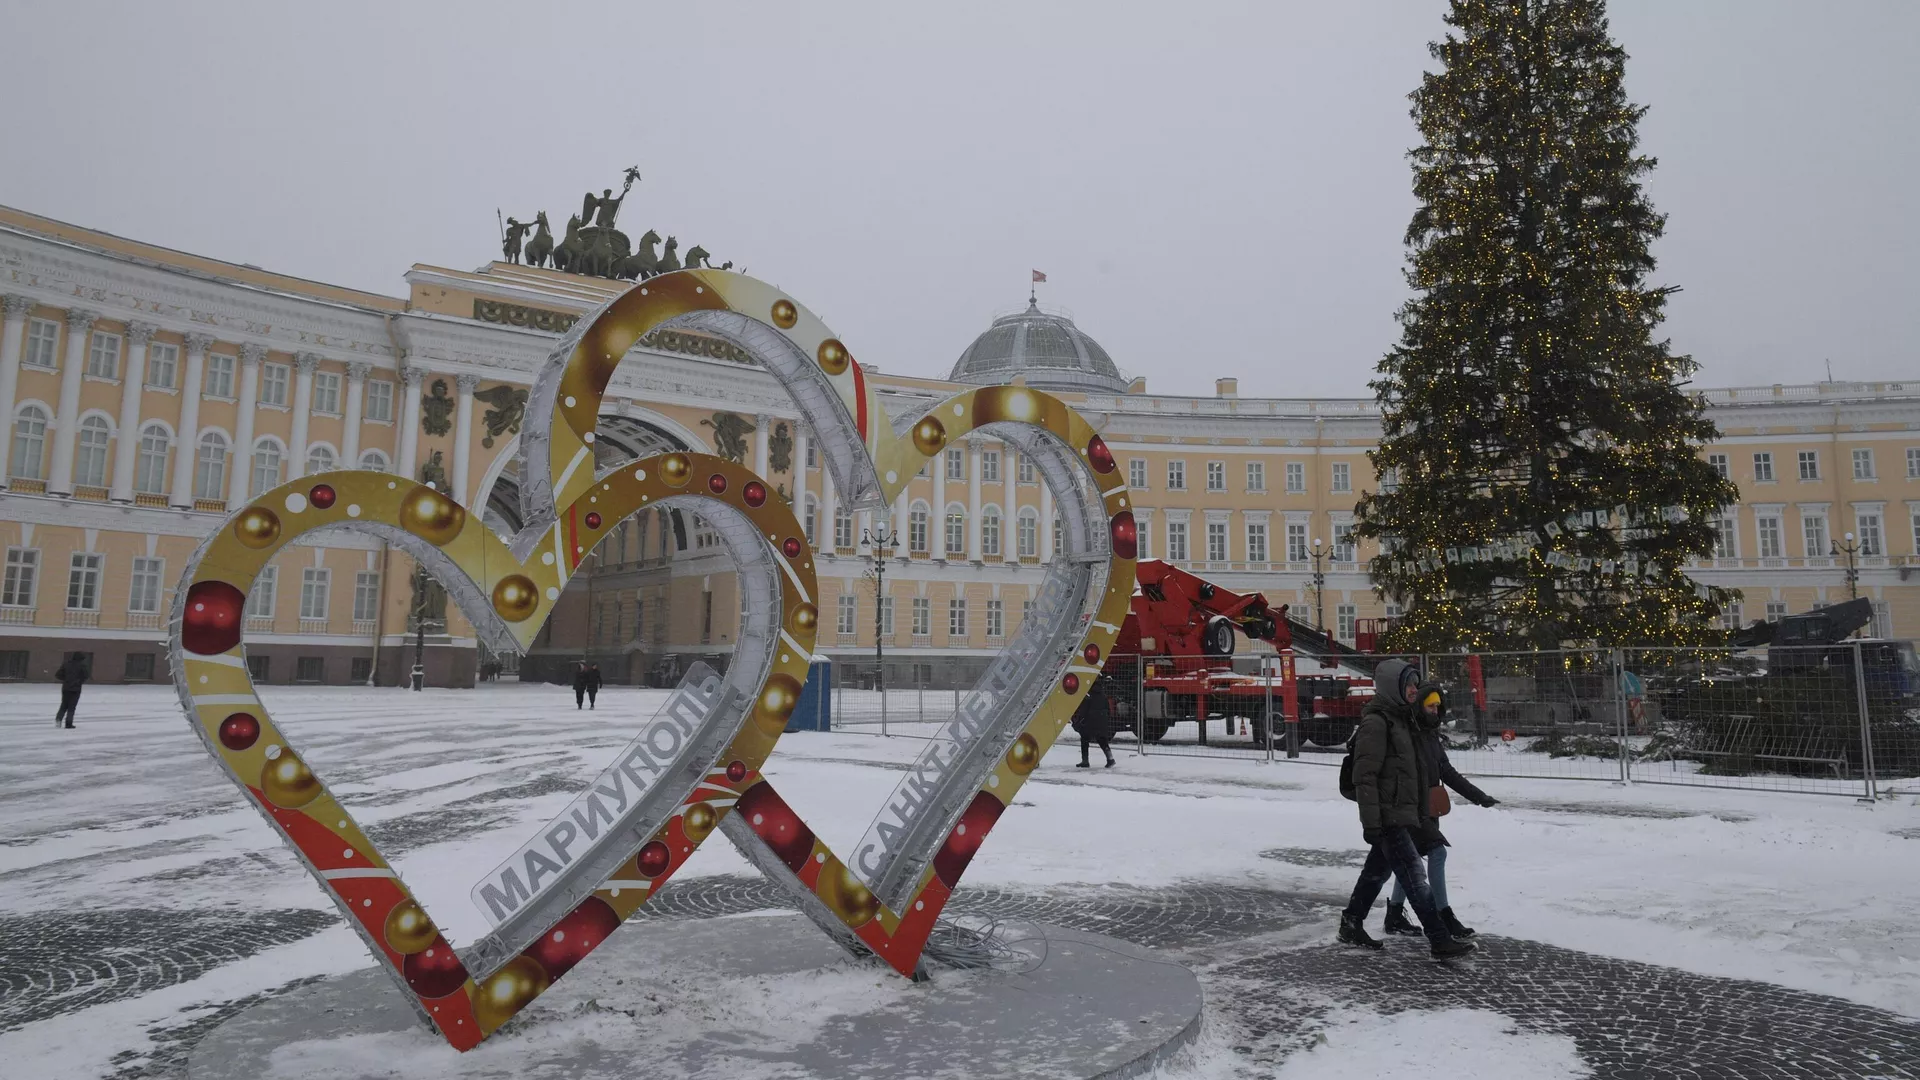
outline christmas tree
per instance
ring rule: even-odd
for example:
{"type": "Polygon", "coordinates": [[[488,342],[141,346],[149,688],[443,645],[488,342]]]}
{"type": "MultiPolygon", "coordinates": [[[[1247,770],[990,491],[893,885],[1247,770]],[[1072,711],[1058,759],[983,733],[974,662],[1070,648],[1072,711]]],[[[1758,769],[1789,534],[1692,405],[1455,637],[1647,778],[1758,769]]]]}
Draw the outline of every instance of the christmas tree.
{"type": "Polygon", "coordinates": [[[1738,494],[1699,454],[1718,431],[1684,384],[1697,365],[1654,337],[1673,287],[1653,284],[1651,245],[1665,227],[1641,186],[1656,161],[1638,152],[1637,124],[1645,109],[1628,102],[1621,83],[1626,55],[1609,37],[1603,0],[1452,0],[1448,36],[1429,49],[1441,66],[1410,97],[1423,144],[1411,151],[1419,206],[1406,233],[1412,299],[1398,312],[1403,337],[1380,363],[1373,387],[1384,411],[1383,438],[1372,458],[1384,484],[1359,503],[1357,533],[1382,542],[1370,569],[1377,591],[1406,609],[1388,642],[1392,649],[1523,648],[1595,644],[1690,644],[1721,639],[1713,618],[1733,593],[1696,586],[1681,566],[1714,550],[1720,513],[1738,494]]]}

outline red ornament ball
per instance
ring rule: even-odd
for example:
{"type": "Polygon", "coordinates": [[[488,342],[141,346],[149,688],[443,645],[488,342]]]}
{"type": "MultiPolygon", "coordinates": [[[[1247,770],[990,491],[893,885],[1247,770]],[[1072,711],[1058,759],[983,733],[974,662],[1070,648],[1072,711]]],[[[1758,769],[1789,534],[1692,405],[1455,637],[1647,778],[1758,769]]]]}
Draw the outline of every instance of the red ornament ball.
{"type": "Polygon", "coordinates": [[[1110,526],[1112,545],[1115,555],[1121,558],[1132,559],[1137,558],[1138,544],[1137,528],[1132,512],[1123,510],[1111,519],[1110,526]]]}
{"type": "Polygon", "coordinates": [[[218,737],[223,746],[233,751],[243,751],[252,746],[258,739],[261,729],[259,720],[249,713],[237,712],[224,719],[218,727],[218,737]]]}
{"type": "Polygon", "coordinates": [[[796,537],[787,537],[782,544],[782,551],[790,559],[799,557],[804,549],[802,542],[796,537]]]}
{"type": "Polygon", "coordinates": [[[315,508],[323,510],[331,508],[337,500],[336,492],[330,485],[320,484],[311,488],[308,494],[309,503],[315,508]]]}
{"type": "Polygon", "coordinates": [[[561,977],[607,939],[620,925],[619,915],[603,900],[596,896],[590,897],[539,938],[525,953],[540,963],[552,981],[561,977]]]}
{"type": "Polygon", "coordinates": [[[725,771],[727,777],[731,782],[738,783],[746,777],[748,770],[744,762],[735,759],[727,765],[725,771]]]}
{"type": "Polygon", "coordinates": [[[748,506],[758,508],[766,502],[767,491],[764,485],[758,481],[750,481],[742,488],[742,498],[748,506]]]}
{"type": "Polygon", "coordinates": [[[1100,661],[1101,651],[1098,645],[1094,643],[1088,643],[1085,647],[1082,654],[1085,660],[1089,664],[1098,664],[1100,661]]]}
{"type": "Polygon", "coordinates": [[[467,971],[453,949],[442,936],[437,936],[433,943],[424,950],[406,956],[402,968],[408,986],[423,998],[437,998],[446,996],[461,989],[468,977],[467,971]]]}
{"type": "Polygon", "coordinates": [[[671,852],[665,843],[656,840],[645,845],[638,854],[637,863],[640,874],[648,878],[656,878],[665,873],[671,865],[671,852]]]}
{"type": "Polygon", "coordinates": [[[936,875],[950,887],[955,885],[995,822],[1005,808],[1004,804],[986,792],[978,792],[935,857],[934,868],[936,875]]]}
{"type": "Polygon", "coordinates": [[[598,529],[602,526],[603,517],[597,512],[590,512],[585,515],[585,523],[589,529],[598,529]]]}
{"type": "Polygon", "coordinates": [[[1110,450],[1099,435],[1095,435],[1089,442],[1087,448],[1087,456],[1090,462],[1097,472],[1104,474],[1113,472],[1116,466],[1115,460],[1110,450]]]}
{"type": "Polygon", "coordinates": [[[1080,684],[1079,676],[1075,673],[1069,672],[1062,678],[1062,685],[1065,691],[1070,694],[1078,692],[1080,684]]]}
{"type": "Polygon", "coordinates": [[[748,789],[736,803],[735,810],[788,868],[798,874],[812,854],[814,834],[768,783],[759,783],[748,789]]]}
{"type": "Polygon", "coordinates": [[[723,474],[715,473],[708,478],[708,486],[711,492],[717,495],[724,493],[727,489],[728,483],[726,478],[723,474]]]}
{"type": "Polygon", "coordinates": [[[234,585],[217,580],[195,582],[189,589],[183,618],[181,640],[187,650],[198,655],[217,655],[228,651],[238,645],[241,638],[242,616],[246,603],[246,594],[234,585]]]}

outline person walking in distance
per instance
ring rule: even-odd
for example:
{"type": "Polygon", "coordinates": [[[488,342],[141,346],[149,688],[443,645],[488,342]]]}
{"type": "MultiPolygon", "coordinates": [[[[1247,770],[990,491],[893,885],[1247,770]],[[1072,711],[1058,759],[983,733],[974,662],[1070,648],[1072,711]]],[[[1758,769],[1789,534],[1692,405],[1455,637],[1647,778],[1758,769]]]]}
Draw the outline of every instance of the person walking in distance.
{"type": "Polygon", "coordinates": [[[573,688],[576,698],[576,706],[577,710],[585,707],[587,692],[590,679],[589,670],[589,664],[584,660],[579,662],[573,680],[573,688]]]}
{"type": "Polygon", "coordinates": [[[1449,959],[1474,951],[1473,943],[1454,939],[1438,911],[1415,840],[1429,822],[1428,791],[1433,785],[1416,742],[1418,728],[1414,716],[1413,696],[1420,681],[1420,669],[1401,660],[1386,660],[1374,672],[1375,694],[1366,706],[1352,741],[1351,795],[1358,804],[1360,822],[1369,853],[1339,925],[1338,941],[1378,950],[1384,943],[1367,935],[1363,924],[1389,875],[1398,879],[1426,934],[1434,959],[1449,959]]]}
{"type": "Polygon", "coordinates": [[[585,693],[587,701],[587,708],[593,711],[597,702],[597,694],[602,684],[602,676],[597,664],[589,661],[584,667],[585,683],[585,693]]]}
{"type": "MultiPolygon", "coordinates": [[[[1446,715],[1446,699],[1438,684],[1427,683],[1417,690],[1417,722],[1416,747],[1423,756],[1428,776],[1437,781],[1428,796],[1429,817],[1425,828],[1415,837],[1416,847],[1426,860],[1427,874],[1436,907],[1451,936],[1458,940],[1473,938],[1475,931],[1463,925],[1450,907],[1446,885],[1446,870],[1449,842],[1438,826],[1438,818],[1450,812],[1450,800],[1440,782],[1480,807],[1492,807],[1499,803],[1460,774],[1451,763],[1439,729],[1446,715]]],[[[1388,934],[1419,936],[1423,931],[1407,918],[1403,907],[1406,894],[1401,882],[1396,878],[1389,900],[1384,929],[1388,934]]]]}
{"type": "Polygon", "coordinates": [[[1090,744],[1097,743],[1105,755],[1106,767],[1112,768],[1116,763],[1110,747],[1112,728],[1112,703],[1105,689],[1105,679],[1096,677],[1072,718],[1072,726],[1079,735],[1081,744],[1081,760],[1077,767],[1088,769],[1090,744]]]}
{"type": "Polygon", "coordinates": [[[90,666],[84,654],[75,651],[56,670],[55,677],[61,684],[62,688],[60,705],[55,718],[55,727],[73,729],[75,713],[84,683],[90,678],[90,666]]]}

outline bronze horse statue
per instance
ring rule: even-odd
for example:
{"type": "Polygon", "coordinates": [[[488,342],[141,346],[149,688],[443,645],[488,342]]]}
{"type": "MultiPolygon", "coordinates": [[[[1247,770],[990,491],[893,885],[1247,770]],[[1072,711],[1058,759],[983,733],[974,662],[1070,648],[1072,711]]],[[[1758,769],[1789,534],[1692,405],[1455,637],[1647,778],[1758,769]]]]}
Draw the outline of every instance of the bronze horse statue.
{"type": "Polygon", "coordinates": [[[527,265],[536,267],[545,266],[554,250],[554,241],[550,231],[549,222],[545,211],[539,211],[535,218],[536,232],[532,239],[527,242],[524,251],[527,265]]]}
{"type": "Polygon", "coordinates": [[[645,280],[659,273],[659,258],[653,249],[662,240],[657,232],[650,229],[636,242],[633,254],[623,260],[619,269],[619,277],[631,280],[645,280]]]}

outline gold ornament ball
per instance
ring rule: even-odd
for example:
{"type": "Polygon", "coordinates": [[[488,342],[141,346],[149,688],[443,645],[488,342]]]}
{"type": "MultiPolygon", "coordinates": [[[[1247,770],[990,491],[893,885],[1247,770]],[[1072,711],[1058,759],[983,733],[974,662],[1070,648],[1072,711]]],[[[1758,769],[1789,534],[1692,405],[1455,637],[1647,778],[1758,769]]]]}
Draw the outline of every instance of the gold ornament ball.
{"type": "Polygon", "coordinates": [[[689,807],[684,816],[684,829],[688,839],[696,843],[703,841],[711,832],[717,823],[719,815],[709,803],[699,802],[689,807]]]}
{"type": "Polygon", "coordinates": [[[539,595],[537,587],[531,579],[523,575],[515,574],[502,578],[492,590],[492,603],[498,613],[509,622],[523,621],[533,614],[539,604],[539,595]]]}
{"type": "Polygon", "coordinates": [[[409,532],[438,546],[445,545],[457,537],[464,525],[466,511],[447,496],[426,486],[417,486],[403,499],[400,509],[400,524],[409,532]]]}
{"type": "Polygon", "coordinates": [[[816,893],[825,905],[850,927],[857,928],[872,920],[878,913],[880,904],[876,896],[843,864],[836,864],[823,868],[816,885],[816,893]]]}
{"type": "Polygon", "coordinates": [[[283,748],[277,756],[267,761],[261,775],[261,790],[269,801],[278,807],[290,809],[301,807],[315,799],[321,793],[321,785],[313,773],[295,753],[283,748]]]}
{"type": "Polygon", "coordinates": [[[1022,733],[1007,753],[1005,759],[1007,766],[1013,773],[1023,776],[1030,774],[1040,761],[1040,747],[1032,734],[1022,733]]]}
{"type": "Polygon", "coordinates": [[[437,929],[416,900],[406,899],[395,905],[386,918],[384,926],[384,939],[398,953],[410,955],[422,952],[433,944],[438,935],[437,929]]]}
{"type": "Polygon", "coordinates": [[[766,712],[777,715],[784,721],[797,705],[802,688],[799,682],[788,674],[775,674],[769,678],[760,696],[759,705],[766,712]]]}
{"type": "Polygon", "coordinates": [[[820,344],[817,351],[817,356],[821,369],[830,376],[838,376],[847,370],[851,358],[844,346],[838,339],[827,339],[820,344]]]}
{"type": "Polygon", "coordinates": [[[475,991],[473,1003],[476,1018],[483,1031],[492,1031],[509,1020],[547,988],[550,980],[545,970],[537,960],[523,955],[515,958],[480,984],[475,991]]]}
{"type": "Polygon", "coordinates": [[[263,507],[254,506],[247,509],[236,519],[233,527],[236,538],[244,545],[250,548],[259,549],[272,545],[280,535],[281,523],[273,512],[263,507]]]}
{"type": "Polygon", "coordinates": [[[931,457],[939,452],[945,446],[947,439],[946,431],[940,420],[932,416],[927,416],[918,421],[913,427],[912,432],[913,443],[923,456],[931,457]]]}
{"type": "Polygon", "coordinates": [[[772,305],[771,317],[775,325],[782,329],[790,329],[797,323],[797,307],[789,300],[783,298],[772,305]]]}
{"type": "Polygon", "coordinates": [[[659,473],[663,482],[670,487],[677,488],[685,486],[689,481],[692,474],[692,465],[690,460],[685,454],[673,453],[663,458],[659,467],[659,473]]]}
{"type": "Polygon", "coordinates": [[[791,621],[795,630],[811,633],[815,630],[818,624],[818,611],[816,606],[810,603],[803,602],[795,606],[791,616],[791,621]]]}
{"type": "Polygon", "coordinates": [[[1040,399],[1034,392],[1023,387],[991,387],[977,392],[974,405],[974,418],[977,425],[983,425],[994,422],[1005,421],[1033,424],[1041,424],[1043,413],[1040,399]]]}

